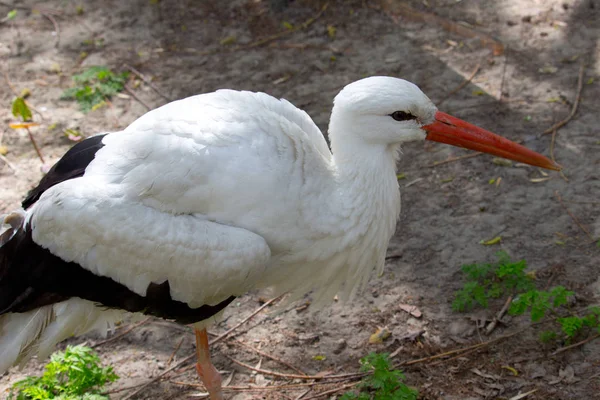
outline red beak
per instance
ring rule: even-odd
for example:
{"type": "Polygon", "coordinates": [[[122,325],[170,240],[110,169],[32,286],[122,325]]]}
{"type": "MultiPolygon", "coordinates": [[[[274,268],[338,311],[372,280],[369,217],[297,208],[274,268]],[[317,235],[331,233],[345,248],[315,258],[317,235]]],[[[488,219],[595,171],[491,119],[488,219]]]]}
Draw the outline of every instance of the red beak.
{"type": "Polygon", "coordinates": [[[435,116],[435,122],[423,127],[428,134],[426,139],[486,153],[551,170],[561,170],[561,166],[548,158],[514,142],[462,120],[451,116],[445,113],[438,111],[435,116]]]}

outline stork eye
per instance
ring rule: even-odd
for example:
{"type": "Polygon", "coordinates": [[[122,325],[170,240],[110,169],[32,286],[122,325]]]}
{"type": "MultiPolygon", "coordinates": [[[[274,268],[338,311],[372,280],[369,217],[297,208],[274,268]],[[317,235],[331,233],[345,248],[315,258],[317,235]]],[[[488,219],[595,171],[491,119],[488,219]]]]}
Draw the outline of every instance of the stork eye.
{"type": "Polygon", "coordinates": [[[389,115],[395,120],[398,121],[403,121],[416,119],[416,116],[415,116],[410,113],[402,111],[396,111],[389,115]]]}

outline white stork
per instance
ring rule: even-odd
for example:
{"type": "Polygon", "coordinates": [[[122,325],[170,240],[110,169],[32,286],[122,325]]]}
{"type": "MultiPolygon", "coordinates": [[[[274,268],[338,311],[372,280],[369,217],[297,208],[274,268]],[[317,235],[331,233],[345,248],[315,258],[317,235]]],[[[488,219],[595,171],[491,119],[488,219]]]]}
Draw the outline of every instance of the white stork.
{"type": "Polygon", "coordinates": [[[336,292],[346,299],[364,284],[373,270],[383,269],[386,250],[399,216],[400,196],[395,167],[401,145],[406,142],[427,139],[481,151],[558,171],[559,166],[545,157],[473,125],[438,111],[415,84],[391,77],[370,77],[347,85],[335,98],[329,129],[332,151],[310,117],[287,101],[261,93],[221,90],[169,103],[142,116],[123,131],[94,136],[73,146],[26,197],[22,210],[4,217],[5,230],[0,239],[0,374],[12,365],[25,362],[34,354],[45,358],[57,343],[74,334],[82,334],[94,328],[106,329],[126,312],[143,313],[194,325],[198,346],[198,372],[213,399],[222,399],[220,376],[210,362],[206,326],[218,318],[232,299],[255,287],[274,287],[277,294],[291,292],[297,296],[313,291],[318,303],[331,299],[336,292]]]}

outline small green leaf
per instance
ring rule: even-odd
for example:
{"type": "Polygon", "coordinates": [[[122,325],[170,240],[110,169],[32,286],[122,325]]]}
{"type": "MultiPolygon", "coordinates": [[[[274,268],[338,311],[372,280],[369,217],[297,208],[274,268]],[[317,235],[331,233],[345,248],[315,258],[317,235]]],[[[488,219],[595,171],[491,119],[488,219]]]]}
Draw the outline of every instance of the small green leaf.
{"type": "Polygon", "coordinates": [[[485,245],[493,245],[497,244],[501,242],[502,238],[501,236],[497,236],[489,240],[482,240],[478,243],[480,244],[485,245]]]}
{"type": "Polygon", "coordinates": [[[15,8],[7,13],[6,19],[9,20],[10,20],[14,19],[17,15],[17,11],[15,8]]]}
{"type": "Polygon", "coordinates": [[[31,121],[32,117],[32,113],[25,101],[23,97],[18,97],[13,101],[12,108],[12,114],[16,117],[21,117],[23,121],[31,121]]]}
{"type": "Polygon", "coordinates": [[[287,21],[283,21],[282,24],[285,29],[289,30],[293,30],[294,28],[293,24],[291,24],[291,23],[287,21]]]}

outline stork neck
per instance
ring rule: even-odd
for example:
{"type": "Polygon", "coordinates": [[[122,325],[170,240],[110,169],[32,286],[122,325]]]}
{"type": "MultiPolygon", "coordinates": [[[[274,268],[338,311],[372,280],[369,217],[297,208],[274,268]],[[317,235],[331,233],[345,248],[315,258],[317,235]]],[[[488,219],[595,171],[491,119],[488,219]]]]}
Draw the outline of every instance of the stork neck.
{"type": "Polygon", "coordinates": [[[379,220],[386,231],[392,228],[391,234],[399,213],[400,201],[400,194],[396,174],[396,162],[398,151],[398,145],[390,145],[366,142],[363,138],[351,129],[355,127],[346,126],[346,132],[335,130],[343,125],[333,124],[330,135],[337,182],[336,186],[339,190],[337,194],[337,203],[350,208],[350,214],[369,224],[367,221],[379,220]]]}

